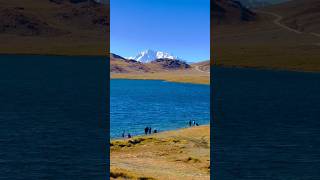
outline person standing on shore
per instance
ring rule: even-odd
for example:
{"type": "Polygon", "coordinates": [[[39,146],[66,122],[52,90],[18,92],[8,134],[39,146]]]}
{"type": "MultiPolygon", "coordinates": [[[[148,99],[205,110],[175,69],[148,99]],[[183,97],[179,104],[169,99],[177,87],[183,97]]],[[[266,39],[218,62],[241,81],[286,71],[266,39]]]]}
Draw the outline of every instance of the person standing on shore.
{"type": "Polygon", "coordinates": [[[193,126],[197,125],[196,124],[195,120],[193,120],[193,126]]]}
{"type": "Polygon", "coordinates": [[[189,123],[189,127],[191,127],[192,123],[190,119],[189,123]]]}
{"type": "Polygon", "coordinates": [[[144,132],[145,130],[145,135],[149,134],[148,133],[149,127],[145,127],[144,132]]]}
{"type": "Polygon", "coordinates": [[[149,134],[151,134],[151,132],[152,128],[150,126],[149,128],[149,134]]]}
{"type": "Polygon", "coordinates": [[[122,136],[122,138],[125,138],[125,131],[123,131],[122,136]]]}

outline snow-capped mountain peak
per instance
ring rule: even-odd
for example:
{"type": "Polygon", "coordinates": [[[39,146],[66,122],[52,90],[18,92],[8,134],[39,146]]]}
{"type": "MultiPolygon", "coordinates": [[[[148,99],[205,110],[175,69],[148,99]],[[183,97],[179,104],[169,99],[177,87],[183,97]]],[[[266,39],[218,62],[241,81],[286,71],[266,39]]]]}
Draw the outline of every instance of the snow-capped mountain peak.
{"type": "Polygon", "coordinates": [[[178,57],[168,53],[160,51],[156,51],[152,50],[148,49],[150,50],[146,50],[141,52],[136,56],[134,57],[130,57],[127,59],[133,59],[137,61],[144,62],[142,63],[147,63],[157,59],[179,59],[178,57]]]}

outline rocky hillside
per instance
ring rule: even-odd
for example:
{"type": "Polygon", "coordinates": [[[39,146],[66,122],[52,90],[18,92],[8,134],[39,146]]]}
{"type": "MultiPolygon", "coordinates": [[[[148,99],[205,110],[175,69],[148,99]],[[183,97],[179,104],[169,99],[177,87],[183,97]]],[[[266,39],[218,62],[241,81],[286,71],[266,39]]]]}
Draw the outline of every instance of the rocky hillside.
{"type": "Polygon", "coordinates": [[[34,14],[29,12],[25,12],[25,8],[21,7],[16,7],[6,8],[0,7],[0,34],[12,34],[24,36],[57,36],[68,33],[68,31],[62,29],[49,24],[45,21],[34,14]]]}
{"type": "Polygon", "coordinates": [[[133,60],[129,60],[122,57],[118,55],[114,54],[111,53],[110,58],[110,69],[111,73],[123,73],[142,72],[148,72],[152,70],[146,65],[140,62],[133,60]]]}
{"type": "Polygon", "coordinates": [[[256,19],[256,14],[244,6],[238,1],[232,0],[213,0],[211,4],[211,16],[213,20],[213,24],[217,25],[220,24],[232,24],[253,21],[256,19]]]}
{"type": "Polygon", "coordinates": [[[157,59],[148,63],[144,63],[131,59],[127,59],[115,54],[111,54],[110,57],[111,73],[125,73],[140,72],[138,73],[145,72],[159,72],[164,71],[179,70],[191,68],[191,66],[185,62],[180,60],[168,59],[157,59]]]}
{"type": "Polygon", "coordinates": [[[157,59],[153,61],[150,63],[158,65],[162,68],[168,70],[185,69],[190,68],[191,66],[185,62],[180,60],[170,59],[157,59]]]}
{"type": "Polygon", "coordinates": [[[93,0],[23,0],[0,1],[0,42],[11,42],[0,44],[0,53],[11,54],[35,54],[74,55],[106,55],[106,49],[108,49],[109,39],[108,35],[109,29],[109,5],[99,3],[93,0]]]}

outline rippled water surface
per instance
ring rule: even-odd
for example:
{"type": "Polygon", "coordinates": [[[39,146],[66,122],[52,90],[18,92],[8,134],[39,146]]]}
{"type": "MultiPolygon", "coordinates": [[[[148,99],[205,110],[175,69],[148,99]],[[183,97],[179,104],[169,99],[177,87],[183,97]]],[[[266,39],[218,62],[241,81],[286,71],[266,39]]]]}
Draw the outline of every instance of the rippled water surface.
{"type": "Polygon", "coordinates": [[[209,124],[210,120],[210,86],[206,85],[179,83],[174,83],[156,80],[111,80],[110,108],[111,116],[111,137],[114,138],[121,136],[122,132],[125,131],[135,135],[144,133],[144,129],[147,125],[160,131],[169,130],[186,127],[189,120],[193,119],[201,125],[209,124]]]}
{"type": "Polygon", "coordinates": [[[106,156],[105,151],[107,134],[104,130],[106,122],[105,111],[105,92],[106,74],[105,59],[92,57],[32,56],[0,56],[0,179],[104,179],[106,169],[105,164],[106,156]]]}
{"type": "Polygon", "coordinates": [[[214,101],[215,117],[213,125],[213,172],[215,179],[278,179],[289,180],[298,179],[320,179],[320,73],[306,73],[247,69],[227,68],[216,68],[212,70],[214,83],[214,101]]]}

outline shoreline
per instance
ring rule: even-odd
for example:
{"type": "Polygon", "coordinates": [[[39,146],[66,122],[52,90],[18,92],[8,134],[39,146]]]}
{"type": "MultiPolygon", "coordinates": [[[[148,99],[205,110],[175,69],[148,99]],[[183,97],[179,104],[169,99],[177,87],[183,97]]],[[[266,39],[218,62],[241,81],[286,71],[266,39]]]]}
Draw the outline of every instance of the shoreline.
{"type": "Polygon", "coordinates": [[[137,138],[142,137],[146,137],[150,136],[164,133],[168,133],[182,130],[182,131],[190,128],[199,127],[209,127],[210,129],[210,124],[211,123],[197,126],[185,127],[179,128],[168,130],[159,131],[158,133],[154,133],[146,135],[145,134],[141,134],[133,136],[133,138],[123,138],[119,137],[115,138],[110,138],[110,141],[117,141],[128,140],[133,139],[137,137],[137,138]]]}
{"type": "Polygon", "coordinates": [[[208,83],[195,82],[181,81],[177,81],[162,79],[152,79],[144,78],[146,79],[138,78],[122,78],[116,77],[118,78],[110,78],[110,80],[148,80],[161,81],[173,83],[179,83],[190,84],[205,85],[211,85],[208,83]]]}
{"type": "Polygon", "coordinates": [[[210,74],[206,75],[207,76],[192,74],[194,75],[188,75],[184,76],[180,74],[177,74],[180,72],[176,72],[174,73],[171,72],[167,73],[158,73],[152,74],[154,73],[128,74],[116,74],[110,73],[110,79],[118,79],[137,80],[156,80],[169,82],[182,83],[195,84],[206,85],[210,85],[210,74]]]}

